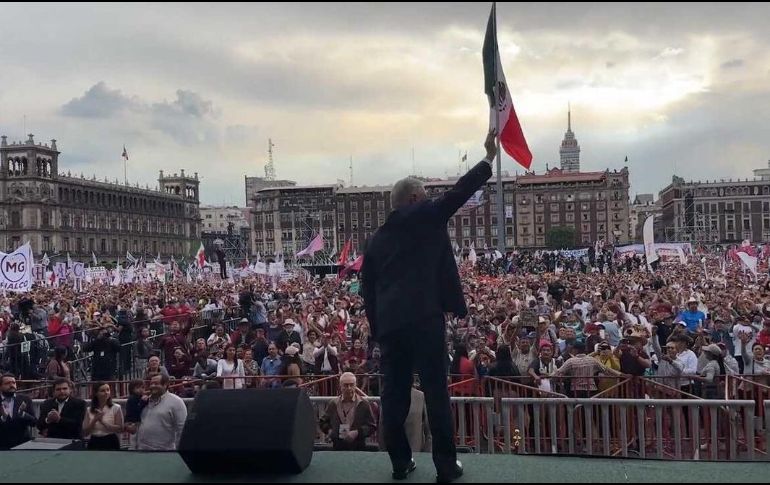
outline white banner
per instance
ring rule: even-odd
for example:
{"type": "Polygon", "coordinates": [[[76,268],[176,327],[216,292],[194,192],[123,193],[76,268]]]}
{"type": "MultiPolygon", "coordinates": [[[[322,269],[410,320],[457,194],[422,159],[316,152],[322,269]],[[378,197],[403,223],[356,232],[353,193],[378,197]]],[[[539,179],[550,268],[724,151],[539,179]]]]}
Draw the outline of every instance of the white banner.
{"type": "Polygon", "coordinates": [[[15,292],[25,292],[29,290],[33,282],[32,274],[34,265],[33,255],[29,243],[27,243],[22,246],[13,252],[8,254],[0,252],[0,290],[15,292]]]}
{"type": "Polygon", "coordinates": [[[45,267],[41,264],[35,264],[32,270],[33,280],[37,283],[45,281],[46,275],[45,267]]]}
{"type": "Polygon", "coordinates": [[[749,255],[742,251],[737,253],[738,256],[746,267],[752,272],[755,277],[757,277],[757,266],[758,258],[749,255]]]}
{"type": "Polygon", "coordinates": [[[646,220],[644,224],[643,235],[644,239],[645,253],[648,265],[658,260],[658,256],[655,250],[654,235],[653,226],[654,216],[649,216],[646,220]]]}

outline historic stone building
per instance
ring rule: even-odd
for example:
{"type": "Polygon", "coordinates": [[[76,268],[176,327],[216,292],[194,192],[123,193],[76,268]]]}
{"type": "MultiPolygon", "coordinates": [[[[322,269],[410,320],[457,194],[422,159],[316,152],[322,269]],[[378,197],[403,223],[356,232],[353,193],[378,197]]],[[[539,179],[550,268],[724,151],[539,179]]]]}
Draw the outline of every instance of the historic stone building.
{"type": "Polygon", "coordinates": [[[659,192],[659,203],[662,214],[658,225],[666,241],[706,243],[738,243],[744,240],[755,242],[770,242],[770,169],[756,169],[754,179],[725,179],[710,181],[686,181],[680,177],[674,176],[671,183],[659,192]]]}
{"type": "Polygon", "coordinates": [[[45,252],[51,255],[68,253],[74,258],[90,258],[93,251],[100,260],[123,258],[128,250],[136,256],[143,255],[181,256],[191,254],[199,243],[200,228],[198,175],[186,176],[183,169],[179,174],[167,175],[160,171],[157,190],[146,189],[69,175],[60,172],[56,139],[49,144],[34,143],[33,134],[26,141],[9,143],[4,135],[0,139],[0,245],[4,251],[12,250],[29,240],[34,252],[39,255],[45,252]]]}
{"type": "Polygon", "coordinates": [[[576,246],[588,246],[599,240],[621,244],[628,243],[629,205],[629,188],[628,169],[610,171],[570,173],[554,168],[541,175],[529,173],[516,179],[516,226],[517,247],[534,247],[541,248],[547,246],[549,232],[556,227],[566,227],[574,230],[576,246]]]}

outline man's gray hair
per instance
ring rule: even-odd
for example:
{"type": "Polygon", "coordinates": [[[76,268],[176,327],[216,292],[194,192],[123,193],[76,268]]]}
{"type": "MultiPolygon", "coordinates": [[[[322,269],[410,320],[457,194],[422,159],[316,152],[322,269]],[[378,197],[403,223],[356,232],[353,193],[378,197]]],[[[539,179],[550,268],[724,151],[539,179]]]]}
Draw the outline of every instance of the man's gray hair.
{"type": "Polygon", "coordinates": [[[414,194],[424,190],[423,182],[415,177],[407,177],[396,182],[391,191],[390,197],[391,199],[391,206],[394,210],[407,204],[409,197],[414,194]]]}

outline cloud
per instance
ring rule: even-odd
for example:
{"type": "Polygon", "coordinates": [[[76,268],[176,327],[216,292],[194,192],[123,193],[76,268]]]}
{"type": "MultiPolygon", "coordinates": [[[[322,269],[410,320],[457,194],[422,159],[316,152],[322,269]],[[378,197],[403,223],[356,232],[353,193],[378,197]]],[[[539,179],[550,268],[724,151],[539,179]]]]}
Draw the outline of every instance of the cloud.
{"type": "MultiPolygon", "coordinates": [[[[73,99],[61,107],[61,113],[68,117],[103,120],[112,118],[119,122],[118,126],[125,124],[135,126],[145,126],[145,131],[155,130],[166,135],[179,144],[203,143],[217,143],[221,140],[214,121],[220,114],[215,108],[212,101],[204,99],[200,94],[189,90],[178,89],[174,100],[151,103],[137,96],[125,96],[120,89],[110,89],[104,81],[100,81],[86,91],[83,96],[73,99]]],[[[153,133],[147,133],[148,137],[152,137],[153,133]]]]}
{"type": "Polygon", "coordinates": [[[720,67],[723,69],[728,69],[740,67],[744,65],[745,63],[743,59],[732,59],[732,60],[722,63],[720,67]]]}
{"type": "Polygon", "coordinates": [[[71,99],[70,101],[61,107],[61,113],[66,116],[70,117],[93,118],[109,118],[118,114],[137,105],[136,100],[122,94],[120,90],[108,88],[104,81],[100,81],[85,92],[83,96],[71,99]]]}

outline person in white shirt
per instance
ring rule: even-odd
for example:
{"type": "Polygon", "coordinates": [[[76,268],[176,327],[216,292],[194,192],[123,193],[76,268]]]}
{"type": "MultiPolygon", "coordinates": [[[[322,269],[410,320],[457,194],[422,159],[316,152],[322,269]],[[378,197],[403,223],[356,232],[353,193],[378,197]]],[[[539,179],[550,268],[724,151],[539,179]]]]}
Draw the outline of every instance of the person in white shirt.
{"type": "Polygon", "coordinates": [[[83,436],[88,439],[88,450],[120,450],[120,440],[117,433],[122,432],[124,427],[123,414],[120,406],[112,402],[110,384],[98,382],[93,385],[92,393],[93,397],[91,404],[86,411],[83,423],[83,436]]]}
{"type": "Polygon", "coordinates": [[[735,358],[738,363],[741,374],[745,373],[745,359],[743,359],[743,343],[745,339],[745,349],[750,350],[755,342],[756,338],[756,329],[749,324],[748,318],[741,316],[738,319],[732,330],[734,354],[735,358]]]}
{"type": "Polygon", "coordinates": [[[224,358],[220,359],[217,364],[217,378],[223,378],[223,389],[243,389],[244,383],[245,371],[243,361],[236,358],[237,350],[234,345],[230,344],[225,348],[224,358]]]}
{"type": "Polygon", "coordinates": [[[683,366],[682,374],[683,378],[679,382],[679,388],[683,391],[692,394],[693,390],[692,385],[692,380],[687,376],[693,376],[698,374],[698,359],[695,353],[687,347],[688,338],[685,334],[680,336],[673,337],[669,340],[675,343],[677,352],[676,359],[683,366]]]}

